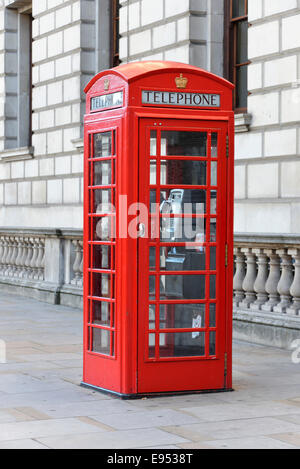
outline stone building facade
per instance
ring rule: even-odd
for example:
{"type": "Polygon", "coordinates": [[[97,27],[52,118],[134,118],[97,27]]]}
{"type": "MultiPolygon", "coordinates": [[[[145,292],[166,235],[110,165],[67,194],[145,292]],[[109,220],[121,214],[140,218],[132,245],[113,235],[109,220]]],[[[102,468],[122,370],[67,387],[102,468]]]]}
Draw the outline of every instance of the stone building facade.
{"type": "Polygon", "coordinates": [[[287,347],[293,338],[299,338],[300,282],[300,132],[299,128],[300,112],[300,0],[231,0],[59,0],[1,0],[0,5],[0,282],[2,290],[17,292],[54,302],[80,305],[82,292],[82,231],[83,157],[82,126],[85,102],[83,87],[97,71],[113,66],[117,52],[121,62],[141,60],[171,60],[190,63],[231,79],[228,69],[242,70],[231,63],[232,50],[239,42],[245,56],[243,86],[238,83],[238,74],[233,75],[247,105],[236,111],[235,227],[236,235],[235,310],[236,336],[287,347]],[[112,6],[118,3],[120,11],[112,19],[112,6]],[[231,40],[234,27],[237,31],[237,41],[231,40]],[[243,26],[235,26],[242,16],[243,26]],[[249,11],[238,13],[241,6],[249,11]]]}

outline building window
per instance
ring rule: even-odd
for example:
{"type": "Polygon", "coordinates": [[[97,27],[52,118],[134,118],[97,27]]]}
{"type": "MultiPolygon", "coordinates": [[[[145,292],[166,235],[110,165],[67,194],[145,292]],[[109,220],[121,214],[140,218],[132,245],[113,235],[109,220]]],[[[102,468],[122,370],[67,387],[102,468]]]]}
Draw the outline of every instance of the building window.
{"type": "MultiPolygon", "coordinates": [[[[15,149],[24,149],[22,156],[26,156],[25,148],[31,149],[32,131],[32,39],[32,18],[31,1],[14,2],[9,2],[9,7],[5,7],[4,14],[5,27],[4,38],[4,44],[5,66],[4,70],[5,88],[5,111],[4,150],[15,149]]],[[[5,156],[2,155],[3,160],[5,156]]]]}
{"type": "Polygon", "coordinates": [[[247,73],[247,67],[250,62],[248,60],[248,0],[225,0],[225,8],[226,6],[225,19],[226,25],[225,32],[225,59],[224,63],[225,67],[225,77],[235,84],[234,101],[234,108],[237,113],[242,113],[247,111],[247,98],[248,94],[247,73]]]}
{"type": "Polygon", "coordinates": [[[112,0],[111,3],[111,66],[114,67],[118,66],[120,64],[119,53],[119,15],[120,7],[119,0],[112,0]]]}

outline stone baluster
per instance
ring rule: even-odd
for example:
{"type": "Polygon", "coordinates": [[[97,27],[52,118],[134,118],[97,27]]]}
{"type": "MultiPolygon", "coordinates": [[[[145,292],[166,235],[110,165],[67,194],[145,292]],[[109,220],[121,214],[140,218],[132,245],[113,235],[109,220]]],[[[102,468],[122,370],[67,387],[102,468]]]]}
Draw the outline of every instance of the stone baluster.
{"type": "Polygon", "coordinates": [[[82,253],[80,244],[79,240],[73,240],[72,242],[75,247],[75,260],[73,266],[74,277],[71,281],[71,284],[76,285],[80,282],[80,268],[82,253]]]}
{"type": "Polygon", "coordinates": [[[300,249],[294,248],[288,250],[288,254],[291,255],[294,260],[295,266],[295,270],[294,279],[290,289],[290,293],[293,297],[293,301],[291,305],[287,308],[286,312],[288,315],[297,316],[300,314],[300,249]]]}
{"type": "Polygon", "coordinates": [[[5,247],[4,242],[4,238],[2,237],[0,237],[0,276],[2,276],[3,266],[3,258],[5,247]]]}
{"type": "Polygon", "coordinates": [[[36,238],[32,238],[31,241],[32,241],[33,249],[33,253],[32,258],[30,264],[31,269],[30,278],[34,279],[38,279],[38,275],[37,262],[39,252],[38,247],[38,239],[36,238]]]}
{"type": "Polygon", "coordinates": [[[33,254],[33,246],[31,240],[31,238],[27,238],[27,254],[25,262],[25,267],[26,271],[25,274],[25,278],[27,278],[29,279],[31,275],[31,262],[33,254]]]}
{"type": "Polygon", "coordinates": [[[81,250],[81,261],[79,269],[80,275],[80,286],[84,285],[83,284],[83,272],[84,262],[83,245],[83,241],[79,241],[80,246],[81,250]]]}
{"type": "Polygon", "coordinates": [[[26,278],[27,274],[26,265],[26,261],[28,253],[28,238],[23,237],[22,250],[22,252],[20,262],[21,270],[20,268],[19,278],[26,278]]]}
{"type": "Polygon", "coordinates": [[[234,298],[233,302],[235,307],[238,307],[240,303],[244,298],[245,297],[243,287],[243,283],[245,276],[245,257],[243,253],[241,252],[241,248],[235,248],[234,250],[235,258],[235,262],[236,266],[234,278],[233,280],[234,298]]]}
{"type": "Polygon", "coordinates": [[[268,299],[268,295],[266,291],[266,283],[268,276],[268,260],[267,256],[264,251],[264,249],[252,249],[253,253],[257,255],[257,267],[258,265],[257,276],[254,285],[254,289],[257,294],[257,298],[255,302],[251,304],[251,309],[255,311],[261,310],[262,305],[266,303],[268,299]]]}
{"type": "Polygon", "coordinates": [[[280,262],[279,257],[274,249],[265,249],[264,251],[270,260],[269,267],[269,274],[268,279],[266,283],[266,291],[269,296],[268,302],[261,307],[262,311],[272,312],[274,308],[279,302],[279,297],[277,289],[280,278],[280,262]]]}
{"type": "Polygon", "coordinates": [[[11,264],[11,269],[9,275],[10,277],[14,277],[16,273],[17,268],[16,267],[16,260],[18,252],[18,241],[17,243],[18,237],[12,237],[12,254],[10,262],[11,264]]]}
{"type": "Polygon", "coordinates": [[[17,254],[15,262],[16,269],[15,272],[15,277],[19,277],[21,270],[21,262],[23,250],[23,237],[18,237],[17,240],[17,254]]]}
{"type": "Polygon", "coordinates": [[[286,313],[287,308],[291,305],[291,300],[290,289],[293,282],[293,269],[292,260],[286,249],[280,249],[276,251],[278,255],[281,259],[281,276],[277,288],[277,290],[280,295],[280,303],[274,307],[273,311],[279,313],[286,313]]]}
{"type": "Polygon", "coordinates": [[[8,248],[6,259],[6,267],[5,276],[8,277],[10,276],[10,273],[12,269],[11,261],[13,253],[13,238],[8,236],[7,238],[8,248]]]}
{"type": "Polygon", "coordinates": [[[36,264],[37,266],[37,277],[39,280],[43,280],[44,278],[44,250],[45,240],[41,238],[39,238],[38,241],[38,256],[36,264]]]}
{"type": "Polygon", "coordinates": [[[4,236],[3,238],[3,242],[4,248],[2,258],[2,276],[5,277],[7,268],[7,262],[9,247],[8,237],[4,236]]]}
{"type": "Polygon", "coordinates": [[[256,267],[256,257],[251,248],[242,248],[241,251],[245,254],[246,258],[246,262],[247,268],[245,277],[242,286],[245,293],[245,299],[240,303],[240,307],[248,309],[252,303],[256,300],[256,294],[254,290],[254,285],[256,278],[257,274],[256,267]]]}

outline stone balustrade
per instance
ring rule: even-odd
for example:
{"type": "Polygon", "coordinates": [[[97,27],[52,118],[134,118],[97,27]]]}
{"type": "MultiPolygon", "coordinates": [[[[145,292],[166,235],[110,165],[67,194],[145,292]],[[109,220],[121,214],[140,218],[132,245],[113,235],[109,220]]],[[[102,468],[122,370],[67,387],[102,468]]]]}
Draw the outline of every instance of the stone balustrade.
{"type": "Polygon", "coordinates": [[[284,314],[289,316],[300,317],[300,236],[289,236],[257,235],[249,236],[236,234],[234,251],[235,259],[234,292],[234,310],[284,314]]]}
{"type": "Polygon", "coordinates": [[[81,230],[21,229],[15,228],[1,228],[0,233],[0,283],[2,291],[19,293],[53,303],[61,303],[73,306],[80,306],[82,302],[83,274],[83,236],[81,230]]]}

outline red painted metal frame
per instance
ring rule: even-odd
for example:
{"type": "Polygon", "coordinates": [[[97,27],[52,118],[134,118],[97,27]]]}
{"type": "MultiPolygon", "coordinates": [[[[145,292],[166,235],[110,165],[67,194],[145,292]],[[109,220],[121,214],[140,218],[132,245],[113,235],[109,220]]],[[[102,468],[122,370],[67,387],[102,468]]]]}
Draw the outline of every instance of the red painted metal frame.
{"type": "Polygon", "coordinates": [[[122,66],[98,74],[87,87],[87,109],[85,118],[84,157],[84,303],[84,360],[83,383],[126,396],[155,392],[231,389],[232,291],[233,261],[233,163],[234,141],[234,115],[232,111],[232,84],[196,67],[170,62],[142,62],[122,66]],[[224,211],[218,215],[223,220],[228,248],[228,265],[223,277],[223,284],[219,286],[224,304],[224,318],[221,333],[223,344],[217,353],[221,360],[197,358],[164,360],[154,363],[156,371],[148,370],[149,360],[144,361],[144,351],[143,338],[149,330],[143,327],[148,320],[148,309],[141,308],[141,300],[148,297],[148,278],[149,272],[145,273],[145,261],[140,255],[148,241],[120,237],[120,218],[127,224],[134,222],[136,215],[127,215],[127,208],[131,203],[141,202],[149,188],[148,173],[142,170],[146,163],[144,144],[141,136],[149,118],[183,130],[191,126],[209,130],[218,129],[222,135],[221,151],[227,167],[222,173],[222,185],[225,200],[223,204],[224,211]],[[113,357],[91,352],[88,333],[89,327],[89,273],[91,258],[88,254],[90,242],[89,206],[90,178],[89,174],[90,134],[102,132],[115,128],[117,134],[116,141],[115,192],[116,202],[115,277],[115,349],[113,357]],[[142,106],[140,89],[156,89],[176,91],[175,79],[181,73],[188,78],[187,92],[220,93],[222,107],[218,110],[142,106]],[[124,94],[124,107],[90,113],[90,97],[121,90],[124,94]],[[198,365],[202,381],[194,388],[193,375],[198,365]],[[167,374],[172,382],[168,384],[157,379],[157,375],[162,377],[167,374]],[[220,380],[213,380],[214,372],[222,369],[220,380]],[[226,134],[229,138],[229,153],[226,159],[226,134]],[[155,379],[155,385],[151,386],[151,379],[155,379]],[[105,89],[109,79],[109,91],[105,89]],[[119,202],[119,195],[124,198],[119,202]]]}

